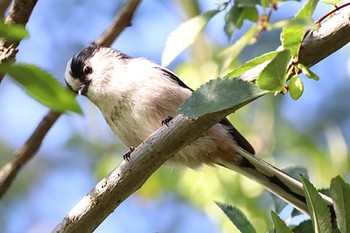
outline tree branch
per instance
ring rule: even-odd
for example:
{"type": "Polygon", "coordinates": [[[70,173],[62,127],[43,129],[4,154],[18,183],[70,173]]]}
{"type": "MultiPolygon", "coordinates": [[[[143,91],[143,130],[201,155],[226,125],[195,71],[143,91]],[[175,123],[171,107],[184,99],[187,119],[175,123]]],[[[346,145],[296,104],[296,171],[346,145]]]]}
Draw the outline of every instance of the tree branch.
{"type": "MultiPolygon", "coordinates": [[[[22,167],[33,157],[40,147],[43,140],[50,129],[57,120],[61,114],[57,112],[50,110],[44,117],[39,124],[35,130],[25,143],[17,150],[14,153],[11,161],[1,168],[0,173],[0,198],[4,195],[7,190],[22,167]]],[[[111,44],[125,27],[129,25],[135,10],[140,2],[140,0],[128,0],[125,4],[122,10],[117,15],[113,21],[112,25],[100,36],[97,43],[102,44],[105,46],[110,46],[111,44]]],[[[16,12],[18,13],[12,13],[11,20],[12,22],[14,19],[19,20],[16,14],[22,14],[17,8],[11,12],[16,12]]],[[[25,18],[21,18],[22,21],[25,21],[25,18]]]]}
{"type": "Polygon", "coordinates": [[[95,39],[95,43],[101,45],[99,46],[109,47],[125,28],[131,26],[131,21],[134,13],[141,1],[142,0],[130,0],[125,3],[125,5],[119,14],[115,18],[111,24],[100,37],[96,40],[95,39]]]}
{"type": "MultiPolygon", "coordinates": [[[[165,126],[159,129],[144,141],[133,153],[129,162],[124,161],[106,177],[96,185],[94,189],[83,198],[56,227],[52,232],[76,232],[78,231],[91,232],[121,203],[130,195],[141,187],[151,174],[155,171],[173,155],[182,148],[195,140],[203,132],[208,129],[235,109],[230,109],[225,111],[209,114],[193,120],[181,115],[175,117],[169,127],[165,126]]],[[[302,61],[305,65],[311,64],[306,61],[312,61],[312,56],[314,59],[312,65],[324,59],[324,54],[329,54],[335,51],[345,44],[343,38],[338,33],[346,37],[346,43],[350,42],[350,30],[349,26],[350,22],[350,9],[347,12],[343,11],[341,15],[336,16],[329,20],[324,26],[335,29],[331,33],[327,43],[319,43],[316,41],[323,41],[322,36],[326,37],[329,34],[315,33],[310,34],[311,38],[304,41],[303,48],[300,52],[303,58],[302,61]],[[313,49],[319,51],[318,56],[314,56],[313,52],[307,49],[310,44],[316,44],[323,47],[314,47],[313,49]],[[322,50],[328,50],[327,52],[322,50]]],[[[254,80],[259,74],[262,69],[258,67],[251,72],[249,76],[244,76],[254,80]]]]}
{"type": "Polygon", "coordinates": [[[5,15],[6,10],[7,10],[10,5],[12,1],[13,0],[0,0],[0,16],[4,17],[5,15]]]}
{"type": "MultiPolygon", "coordinates": [[[[15,0],[12,5],[9,11],[9,13],[5,19],[5,23],[8,24],[22,24],[24,27],[28,21],[35,6],[37,2],[37,0],[15,0]]],[[[18,46],[20,42],[12,43],[14,42],[9,42],[2,38],[1,40],[0,38],[0,63],[8,62],[11,61],[15,61],[15,58],[18,51],[18,46]]],[[[5,74],[0,74],[0,84],[2,80],[4,78],[5,74]]]]}

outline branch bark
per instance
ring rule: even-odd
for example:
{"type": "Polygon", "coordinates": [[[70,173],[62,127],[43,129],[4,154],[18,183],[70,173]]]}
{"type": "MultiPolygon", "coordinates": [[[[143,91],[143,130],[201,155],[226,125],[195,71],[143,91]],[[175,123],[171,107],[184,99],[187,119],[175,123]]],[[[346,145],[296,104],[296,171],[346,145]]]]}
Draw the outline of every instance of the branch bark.
{"type": "MultiPolygon", "coordinates": [[[[22,24],[24,27],[28,21],[35,6],[37,2],[37,0],[25,0],[27,1],[19,0],[15,0],[11,6],[9,13],[5,19],[5,23],[8,24],[22,24]]],[[[14,43],[10,42],[7,41],[2,38],[0,40],[0,63],[8,62],[11,61],[15,61],[15,58],[18,51],[18,48],[19,42],[14,43]]],[[[5,74],[0,74],[0,84],[2,80],[4,78],[5,74]]]]}
{"type": "MultiPolygon", "coordinates": [[[[0,198],[4,195],[21,169],[35,154],[38,151],[43,140],[50,129],[60,116],[60,113],[50,110],[43,118],[32,134],[24,144],[19,149],[15,151],[12,158],[0,171],[0,198]]],[[[137,7],[140,3],[140,0],[128,0],[123,7],[120,13],[118,13],[110,27],[96,40],[96,43],[106,46],[110,46],[112,43],[129,24],[137,7]]],[[[22,13],[21,8],[17,5],[14,10],[10,11],[10,15],[9,21],[24,22],[29,21],[22,15],[28,15],[28,12],[22,13]],[[17,16],[18,13],[21,17],[17,16]]],[[[29,1],[35,2],[33,0],[29,1]]],[[[0,49],[1,51],[1,44],[0,49]]]]}
{"type": "MultiPolygon", "coordinates": [[[[169,127],[165,126],[161,128],[145,140],[133,153],[129,162],[124,161],[106,177],[97,184],[94,189],[81,200],[56,227],[52,232],[76,232],[78,231],[91,232],[122,202],[130,195],[141,187],[151,174],[155,171],[173,155],[182,148],[195,140],[203,132],[236,109],[229,109],[224,111],[210,114],[194,119],[190,119],[181,115],[175,117],[169,127]]],[[[348,9],[343,11],[340,15],[334,17],[322,26],[334,29],[331,33],[322,33],[322,29],[317,33],[311,33],[308,38],[304,41],[303,48],[300,52],[303,58],[302,62],[307,65],[316,63],[320,61],[326,56],[334,52],[350,41],[350,10],[348,9]],[[315,56],[308,48],[311,44],[320,46],[312,48],[320,52],[315,56]],[[327,43],[318,43],[318,41],[323,41],[324,37],[328,37],[327,43]],[[342,39],[346,36],[346,40],[342,39]]],[[[261,66],[250,70],[250,75],[246,75],[241,78],[255,80],[261,71],[261,66]]]]}
{"type": "Polygon", "coordinates": [[[8,8],[10,5],[12,1],[13,0],[0,0],[0,14],[3,18],[5,15],[5,13],[8,8]]]}

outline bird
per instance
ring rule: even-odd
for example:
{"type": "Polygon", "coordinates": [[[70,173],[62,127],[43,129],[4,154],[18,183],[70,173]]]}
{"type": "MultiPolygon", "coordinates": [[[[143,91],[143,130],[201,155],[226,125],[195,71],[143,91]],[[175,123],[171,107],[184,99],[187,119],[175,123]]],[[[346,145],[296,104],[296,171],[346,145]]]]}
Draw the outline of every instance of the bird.
{"type": "MultiPolygon", "coordinates": [[[[149,136],[178,114],[177,108],[194,92],[171,71],[145,58],[135,58],[112,48],[99,46],[95,42],[91,44],[72,57],[67,63],[65,74],[65,81],[68,88],[78,94],[86,97],[99,108],[108,125],[123,144],[130,148],[125,157],[127,160],[131,152],[149,136]]],[[[230,122],[226,117],[201,135],[193,142],[183,148],[166,162],[171,165],[180,165],[195,169],[199,168],[205,165],[214,166],[222,166],[241,174],[255,181],[280,198],[291,204],[305,214],[309,214],[302,183],[288,175],[279,169],[256,156],[254,148],[230,122]]],[[[324,194],[320,195],[332,212],[333,206],[332,199],[324,194]]]]}

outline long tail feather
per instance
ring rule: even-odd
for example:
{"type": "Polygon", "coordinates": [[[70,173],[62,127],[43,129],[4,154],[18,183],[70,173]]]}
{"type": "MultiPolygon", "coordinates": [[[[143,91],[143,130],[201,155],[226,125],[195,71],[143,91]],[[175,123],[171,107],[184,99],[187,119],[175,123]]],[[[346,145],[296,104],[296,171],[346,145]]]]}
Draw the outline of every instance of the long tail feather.
{"type": "MultiPolygon", "coordinates": [[[[244,175],[249,178],[257,182],[276,195],[291,204],[304,213],[309,214],[303,189],[302,183],[288,175],[282,171],[270,164],[252,155],[245,151],[241,148],[237,146],[236,150],[240,153],[242,157],[234,164],[223,161],[219,163],[221,165],[232,170],[244,175]]],[[[323,194],[320,194],[323,199],[330,208],[331,212],[333,209],[333,202],[331,198],[323,194]]]]}

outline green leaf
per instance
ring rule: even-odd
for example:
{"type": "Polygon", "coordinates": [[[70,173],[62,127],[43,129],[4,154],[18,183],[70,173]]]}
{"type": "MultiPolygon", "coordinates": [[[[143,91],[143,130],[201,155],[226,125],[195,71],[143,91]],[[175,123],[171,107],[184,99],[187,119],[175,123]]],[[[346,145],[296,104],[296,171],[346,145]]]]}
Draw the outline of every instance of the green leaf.
{"type": "Polygon", "coordinates": [[[243,36],[232,45],[224,49],[215,55],[215,58],[220,61],[222,61],[218,69],[219,76],[225,76],[227,72],[227,71],[234,63],[237,58],[240,54],[243,49],[251,42],[255,35],[258,30],[258,26],[252,26],[243,36]]]}
{"type": "Polygon", "coordinates": [[[12,65],[4,64],[0,64],[0,72],[8,74],[21,85],[27,93],[39,102],[52,109],[56,111],[63,112],[69,110],[81,114],[82,112],[79,106],[75,100],[75,95],[61,84],[52,76],[48,73],[33,65],[29,64],[18,64],[12,65]]]}
{"type": "Polygon", "coordinates": [[[287,67],[289,63],[290,59],[290,51],[288,50],[283,50],[278,53],[264,69],[261,73],[257,80],[257,85],[262,89],[272,91],[280,91],[284,89],[287,75],[286,74],[287,67]]]}
{"type": "Polygon", "coordinates": [[[307,220],[301,223],[293,229],[293,232],[296,233],[307,233],[311,232],[310,233],[314,232],[312,224],[312,221],[311,220],[307,220]]]}
{"type": "Polygon", "coordinates": [[[235,4],[240,7],[254,7],[259,4],[260,4],[260,0],[235,0],[235,4]]]}
{"type": "Polygon", "coordinates": [[[280,51],[271,51],[273,52],[266,53],[260,56],[248,61],[240,67],[236,68],[225,76],[229,77],[236,77],[242,74],[248,70],[254,68],[254,67],[263,63],[274,58],[279,52],[280,51]]]}
{"type": "Polygon", "coordinates": [[[285,223],[275,212],[271,211],[271,214],[272,218],[275,228],[275,232],[278,233],[292,233],[292,232],[285,223]]]}
{"type": "Polygon", "coordinates": [[[212,10],[206,12],[191,19],[183,23],[177,28],[168,36],[166,44],[162,56],[162,65],[165,66],[169,65],[180,53],[192,44],[193,44],[195,40],[199,34],[203,29],[210,19],[214,16],[220,11],[217,10],[212,10]]]}
{"type": "Polygon", "coordinates": [[[183,103],[178,110],[181,113],[190,117],[198,117],[209,113],[216,112],[228,109],[236,110],[241,107],[267,93],[267,91],[261,90],[255,85],[251,83],[238,79],[227,79],[219,78],[210,81],[203,85],[198,89],[187,99],[183,103]]]}
{"type": "Polygon", "coordinates": [[[259,15],[258,16],[258,11],[255,6],[251,7],[241,7],[236,4],[234,4],[226,14],[225,17],[225,23],[224,30],[229,40],[230,39],[231,39],[235,29],[240,29],[243,25],[244,20],[247,19],[253,22],[254,22],[258,21],[259,15]]]}
{"type": "Polygon", "coordinates": [[[216,202],[216,203],[220,208],[226,215],[237,228],[240,232],[245,233],[256,233],[256,231],[252,225],[243,213],[237,208],[230,205],[224,203],[216,202]]]}
{"type": "Polygon", "coordinates": [[[301,176],[304,189],[304,191],[308,208],[312,221],[315,233],[331,233],[332,231],[331,221],[330,214],[329,210],[326,204],[323,200],[318,192],[315,188],[307,179],[302,176],[301,176]]]}
{"type": "Polygon", "coordinates": [[[2,37],[9,41],[13,41],[14,42],[19,41],[29,36],[29,34],[23,25],[17,24],[5,24],[3,20],[0,20],[0,37],[2,37]]]}
{"type": "Polygon", "coordinates": [[[268,27],[269,30],[277,29],[285,27],[301,27],[314,30],[318,29],[317,25],[314,22],[311,18],[303,18],[299,19],[290,20],[290,19],[285,20],[281,20],[277,22],[269,24],[268,27]]]}
{"type": "Polygon", "coordinates": [[[295,21],[303,19],[311,19],[313,13],[315,9],[318,2],[318,0],[308,0],[308,1],[295,16],[291,21],[291,25],[284,28],[283,29],[281,35],[282,45],[284,49],[288,49],[291,51],[291,55],[293,56],[297,56],[299,52],[301,44],[304,38],[304,35],[307,29],[307,27],[295,26],[293,26],[293,21],[295,21]]]}
{"type": "Polygon", "coordinates": [[[334,6],[343,1],[344,0],[322,0],[320,1],[326,4],[333,5],[334,6]]]}
{"type": "Polygon", "coordinates": [[[299,75],[296,75],[292,77],[289,83],[289,92],[292,99],[295,100],[299,99],[302,95],[304,90],[304,86],[302,80],[297,76],[299,75]]]}
{"type": "Polygon", "coordinates": [[[307,77],[314,80],[318,81],[319,79],[318,75],[313,72],[309,69],[310,68],[300,63],[297,66],[298,68],[302,70],[303,74],[307,77]]]}
{"type": "Polygon", "coordinates": [[[332,199],[333,199],[334,203],[334,207],[337,219],[337,223],[340,230],[340,232],[350,232],[350,185],[346,183],[345,182],[340,176],[336,176],[338,177],[333,178],[331,182],[330,193],[332,199]]]}

